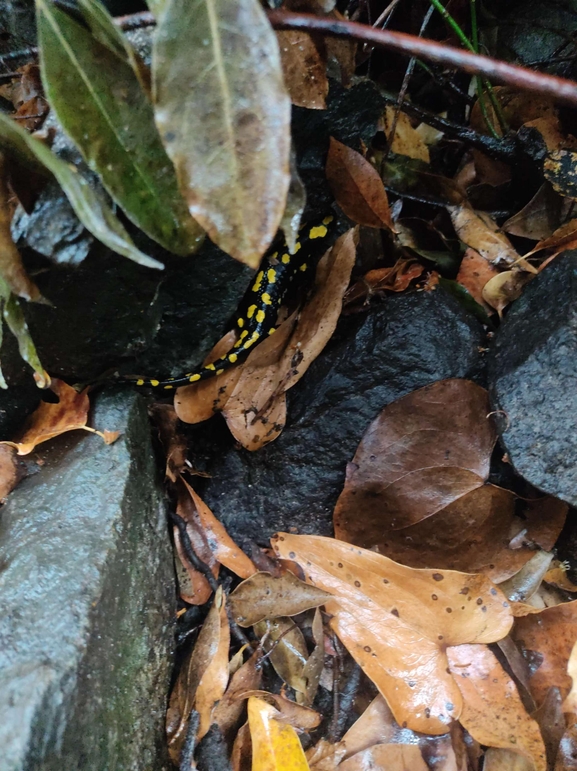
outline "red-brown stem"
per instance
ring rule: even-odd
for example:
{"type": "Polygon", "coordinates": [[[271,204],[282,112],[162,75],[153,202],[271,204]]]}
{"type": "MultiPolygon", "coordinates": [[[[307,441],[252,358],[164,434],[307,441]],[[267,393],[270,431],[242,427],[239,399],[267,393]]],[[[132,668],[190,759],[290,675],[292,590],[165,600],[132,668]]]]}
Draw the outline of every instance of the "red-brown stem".
{"type": "Polygon", "coordinates": [[[352,21],[330,19],[307,14],[300,14],[279,10],[270,10],[267,15],[272,26],[276,29],[310,31],[338,37],[351,38],[391,49],[411,56],[415,56],[466,71],[472,74],[480,74],[495,82],[509,85],[519,89],[538,92],[555,97],[558,101],[577,106],[577,83],[566,79],[540,73],[485,56],[476,54],[426,39],[400,32],[378,29],[352,21]]]}

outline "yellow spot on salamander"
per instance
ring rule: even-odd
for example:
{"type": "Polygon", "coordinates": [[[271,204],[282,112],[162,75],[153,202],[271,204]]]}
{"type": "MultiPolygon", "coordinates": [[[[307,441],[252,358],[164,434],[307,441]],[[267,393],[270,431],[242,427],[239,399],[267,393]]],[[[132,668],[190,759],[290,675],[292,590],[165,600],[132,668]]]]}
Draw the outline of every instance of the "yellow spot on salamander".
{"type": "Polygon", "coordinates": [[[263,310],[259,310],[256,315],[256,319],[258,323],[262,323],[263,322],[265,318],[265,314],[263,310]]]}
{"type": "Polygon", "coordinates": [[[212,362],[211,364],[206,365],[205,369],[207,369],[213,371],[215,370],[215,366],[212,362]]]}
{"type": "Polygon", "coordinates": [[[237,321],[237,323],[238,327],[242,328],[244,325],[244,321],[242,318],[238,318],[237,321]]]}
{"type": "Polygon", "coordinates": [[[145,382],[143,379],[139,379],[136,381],[136,385],[138,386],[142,386],[146,383],[145,382]]]}
{"type": "Polygon", "coordinates": [[[244,349],[246,349],[253,345],[258,339],[260,335],[259,334],[259,333],[255,331],[252,335],[250,339],[247,340],[244,344],[244,349]]]}
{"type": "Polygon", "coordinates": [[[174,388],[174,386],[170,385],[165,385],[164,388],[164,390],[170,390],[174,388]]]}
{"type": "Polygon", "coordinates": [[[328,216],[324,218],[322,222],[323,225],[328,225],[333,222],[334,218],[333,216],[328,216]]]}
{"type": "Polygon", "coordinates": [[[275,283],[276,279],[276,271],[272,268],[270,268],[267,272],[267,278],[269,283],[275,283]]]}
{"type": "Polygon", "coordinates": [[[219,375],[223,373],[224,371],[225,370],[221,368],[216,371],[216,375],[219,375]]]}
{"type": "Polygon", "coordinates": [[[244,330],[241,334],[240,337],[241,342],[248,334],[248,330],[244,330]]]}
{"type": "Polygon", "coordinates": [[[290,260],[290,255],[287,253],[286,253],[282,255],[281,260],[283,264],[289,264],[290,260]]]}
{"type": "Polygon", "coordinates": [[[299,270],[303,272],[307,270],[307,266],[308,267],[306,263],[304,263],[300,266],[299,270]]]}
{"type": "Polygon", "coordinates": [[[254,304],[250,306],[247,311],[247,318],[252,318],[257,308],[258,307],[254,304]]]}
{"type": "Polygon", "coordinates": [[[232,353],[228,356],[228,360],[232,363],[234,363],[236,362],[238,358],[237,354],[233,353],[232,353]]]}
{"type": "Polygon", "coordinates": [[[153,387],[157,387],[158,386],[160,381],[155,379],[153,379],[149,381],[151,386],[153,387]]]}
{"type": "Polygon", "coordinates": [[[258,274],[256,278],[255,282],[251,290],[255,292],[259,291],[264,275],[264,271],[261,270],[258,274]]]}
{"type": "Polygon", "coordinates": [[[272,303],[271,297],[267,292],[263,293],[261,297],[262,301],[265,305],[271,305],[272,303]]]}
{"type": "Polygon", "coordinates": [[[312,227],[309,233],[309,238],[311,239],[322,238],[326,236],[328,231],[326,225],[320,225],[315,227],[312,227]]]}
{"type": "Polygon", "coordinates": [[[195,373],[197,374],[194,374],[189,377],[189,382],[195,382],[201,379],[201,375],[199,373],[195,373]]]}
{"type": "Polygon", "coordinates": [[[302,248],[302,244],[300,241],[296,241],[294,249],[293,254],[295,254],[302,248]]]}
{"type": "Polygon", "coordinates": [[[274,328],[270,328],[268,334],[271,335],[275,333],[276,332],[276,328],[272,327],[274,328]]]}

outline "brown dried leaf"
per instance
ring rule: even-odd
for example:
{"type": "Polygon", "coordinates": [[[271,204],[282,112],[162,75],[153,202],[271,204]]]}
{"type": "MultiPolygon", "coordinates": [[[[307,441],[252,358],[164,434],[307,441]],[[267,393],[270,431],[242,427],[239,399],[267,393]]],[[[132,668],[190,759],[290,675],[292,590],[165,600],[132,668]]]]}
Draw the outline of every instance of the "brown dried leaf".
{"type": "Polygon", "coordinates": [[[282,31],[276,33],[279,45],[285,85],[294,105],[311,109],[325,109],[328,90],[328,80],[326,74],[326,63],[310,34],[299,31],[282,31]]]}
{"type": "Polygon", "coordinates": [[[232,739],[231,733],[237,726],[241,719],[246,703],[246,698],[244,694],[248,691],[259,689],[262,677],[262,651],[256,650],[248,660],[233,674],[222,698],[215,708],[212,715],[212,722],[218,725],[226,740],[232,739]]]}
{"type": "Polygon", "coordinates": [[[335,529],[369,548],[377,544],[359,536],[369,528],[382,527],[393,530],[410,526],[432,515],[483,484],[488,475],[490,458],[496,439],[495,429],[488,415],[490,408],[486,391],[470,381],[450,378],[422,388],[388,405],[368,428],[347,471],[345,486],[335,508],[335,529]]]}
{"type": "Polygon", "coordinates": [[[345,758],[350,757],[377,744],[383,744],[401,741],[401,732],[409,729],[401,729],[395,720],[386,700],[379,694],[373,700],[352,726],[348,730],[342,738],[346,748],[345,758]]]}
{"type": "Polygon", "coordinates": [[[316,745],[308,749],[305,754],[309,765],[310,771],[335,771],[342,759],[346,751],[345,741],[332,744],[325,739],[321,739],[316,745]]]}
{"type": "Polygon", "coordinates": [[[510,267],[514,265],[527,271],[535,273],[535,269],[518,254],[509,240],[501,231],[493,220],[485,213],[476,212],[467,204],[455,206],[447,206],[454,228],[461,241],[478,252],[490,263],[497,268],[510,267]]]}
{"type": "Polygon", "coordinates": [[[223,0],[217,4],[203,0],[172,0],[161,14],[155,35],[154,70],[155,118],[168,153],[175,166],[181,190],[191,213],[218,246],[235,258],[255,268],[274,237],[284,211],[289,182],[290,121],[291,103],[283,83],[277,40],[260,4],[255,0],[223,0]]]}
{"type": "Polygon", "coordinates": [[[261,639],[261,644],[280,678],[294,689],[299,703],[304,701],[307,690],[307,682],[304,674],[304,670],[308,657],[308,650],[302,632],[292,619],[287,617],[279,617],[271,620],[258,622],[253,628],[256,636],[261,639]]]}
{"type": "Polygon", "coordinates": [[[559,194],[554,191],[549,183],[544,183],[530,201],[517,213],[510,218],[503,224],[502,229],[510,234],[538,241],[549,238],[561,224],[566,201],[559,194]]]}
{"type": "Polygon", "coordinates": [[[240,584],[229,596],[229,603],[234,619],[239,626],[246,627],[251,626],[263,620],[276,618],[280,616],[294,616],[306,610],[322,605],[330,595],[325,592],[307,584],[288,572],[277,578],[266,572],[258,572],[240,584]]]}
{"type": "Polygon", "coordinates": [[[468,644],[447,649],[449,665],[463,698],[463,709],[459,720],[464,728],[481,744],[514,751],[531,760],[536,771],[546,771],[545,747],[537,723],[527,713],[520,699],[514,683],[487,646],[468,644]]]}
{"type": "MultiPolygon", "coordinates": [[[[333,61],[337,67],[339,72],[341,85],[346,88],[350,87],[352,78],[355,72],[356,66],[356,57],[358,45],[357,41],[352,39],[342,39],[335,37],[327,36],[324,41],[325,45],[327,61],[330,65],[333,61]]],[[[344,20],[347,18],[335,9],[330,14],[331,17],[340,20],[344,20]]]]}
{"type": "Polygon", "coordinates": [[[553,556],[552,552],[537,551],[532,557],[514,576],[499,584],[501,589],[511,602],[527,602],[537,591],[541,585],[542,581],[550,566],[553,556]]]}
{"type": "Polygon", "coordinates": [[[398,723],[405,723],[413,730],[435,735],[445,733],[452,719],[458,719],[462,704],[459,690],[447,671],[446,646],[475,642],[494,642],[507,634],[512,624],[512,615],[504,595],[483,576],[448,571],[414,570],[375,553],[329,538],[280,533],[271,541],[278,557],[296,561],[305,572],[307,580],[333,594],[335,598],[324,605],[331,618],[331,626],[352,655],[386,699],[398,723]]]}
{"type": "Polygon", "coordinates": [[[256,572],[255,566],[246,554],[242,551],[228,534],[221,522],[216,518],[210,509],[186,481],[182,479],[184,485],[193,502],[203,534],[204,538],[216,560],[242,579],[247,579],[256,572]]]}
{"type": "Polygon", "coordinates": [[[14,448],[4,445],[0,445],[0,504],[4,502],[9,493],[14,489],[22,477],[16,457],[14,448]]]}
{"type": "Polygon", "coordinates": [[[15,448],[19,455],[26,455],[33,451],[37,445],[69,431],[81,429],[97,434],[109,443],[117,438],[119,432],[100,432],[86,425],[90,406],[87,389],[79,393],[75,389],[58,379],[53,379],[50,388],[59,398],[59,403],[42,402],[32,415],[28,418],[20,435],[15,441],[6,441],[1,443],[15,448]]]}
{"type": "Polygon", "coordinates": [[[339,767],[339,771],[427,771],[428,767],[424,760],[419,746],[407,744],[378,744],[355,755],[342,762],[339,767]]]}
{"type": "Polygon", "coordinates": [[[535,247],[524,256],[527,257],[545,249],[552,249],[555,255],[562,251],[569,249],[573,249],[577,243],[577,219],[572,219],[562,225],[557,229],[548,237],[538,242],[535,247]]]}
{"type": "Polygon", "coordinates": [[[501,318],[503,309],[520,296],[524,287],[534,276],[530,273],[524,272],[520,270],[508,270],[497,274],[486,283],[482,291],[482,298],[487,304],[496,310],[501,318]]]}
{"type": "Polygon", "coordinates": [[[289,725],[300,731],[309,731],[319,726],[321,721],[321,715],[314,710],[296,703],[281,695],[263,691],[254,690],[243,694],[243,698],[250,698],[255,697],[261,699],[276,708],[279,714],[274,718],[282,723],[289,725]]]}
{"type": "Polygon", "coordinates": [[[233,771],[252,771],[252,745],[248,721],[239,730],[234,742],[231,757],[231,762],[233,771]]]}
{"type": "Polygon", "coordinates": [[[171,694],[166,721],[169,754],[175,765],[179,764],[181,748],[185,738],[187,725],[192,708],[202,711],[201,727],[207,726],[214,705],[213,698],[220,698],[225,690],[228,677],[228,652],[229,630],[222,590],[219,588],[195,645],[187,662],[183,665],[171,694]],[[197,705],[199,689],[200,697],[197,705]],[[226,647],[226,656],[223,655],[226,647]],[[224,668],[222,662],[224,656],[224,668]]]}
{"type": "Polygon", "coordinates": [[[530,683],[531,691],[537,705],[543,704],[550,687],[558,687],[564,700],[569,693],[572,685],[571,678],[567,672],[567,667],[571,653],[577,639],[577,601],[572,601],[531,614],[517,619],[512,635],[524,655],[532,662],[530,683]]]}
{"type": "Polygon", "coordinates": [[[492,312],[492,308],[483,300],[483,290],[486,284],[496,275],[500,275],[496,268],[474,249],[468,246],[463,257],[456,280],[460,284],[465,287],[478,304],[484,307],[488,312],[492,312]]]}
{"type": "Polygon", "coordinates": [[[390,136],[393,125],[395,114],[397,114],[397,119],[395,133],[391,148],[391,151],[397,154],[406,156],[430,164],[430,159],[429,150],[418,131],[413,127],[410,119],[406,113],[398,111],[393,106],[389,105],[385,110],[382,129],[386,135],[390,145],[390,136]]]}
{"type": "Polygon", "coordinates": [[[369,227],[393,230],[387,194],[382,181],[377,171],[362,155],[331,137],[326,166],[326,173],[329,184],[338,204],[345,214],[356,223],[369,227]]]}

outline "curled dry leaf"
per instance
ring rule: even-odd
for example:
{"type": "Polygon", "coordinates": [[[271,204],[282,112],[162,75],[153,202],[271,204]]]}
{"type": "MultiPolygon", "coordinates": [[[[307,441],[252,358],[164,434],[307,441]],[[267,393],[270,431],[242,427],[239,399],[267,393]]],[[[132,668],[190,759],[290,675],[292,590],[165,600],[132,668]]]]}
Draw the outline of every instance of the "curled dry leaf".
{"type": "Polygon", "coordinates": [[[170,697],[166,721],[169,752],[171,758],[178,767],[182,747],[190,714],[193,706],[200,714],[199,736],[209,728],[212,712],[216,703],[224,694],[228,678],[228,653],[230,634],[223,593],[220,587],[215,596],[214,602],[203,625],[196,643],[187,662],[182,667],[170,697]]]}
{"type": "Polygon", "coordinates": [[[244,364],[207,381],[178,389],[175,398],[175,407],[178,417],[185,422],[195,422],[206,419],[217,410],[221,410],[233,435],[246,449],[255,450],[274,440],[281,433],[286,417],[285,392],[297,382],[326,345],[336,326],[342,307],[342,299],[349,282],[356,255],[355,230],[350,230],[339,238],[333,247],[321,259],[317,268],[314,293],[297,318],[295,313],[270,336],[254,349],[244,364]],[[197,394],[202,403],[199,407],[196,403],[197,394]]]}
{"type": "Polygon", "coordinates": [[[299,739],[294,729],[290,725],[280,722],[278,718],[280,713],[267,702],[252,696],[248,701],[248,721],[252,743],[252,771],[310,771],[299,739]]]}
{"type": "Polygon", "coordinates": [[[100,432],[86,425],[90,405],[88,397],[88,389],[79,392],[59,379],[52,379],[50,388],[59,398],[58,403],[42,402],[32,415],[28,418],[20,435],[15,441],[5,441],[0,443],[14,447],[19,455],[26,455],[33,451],[37,445],[69,431],[81,429],[97,434],[102,437],[107,444],[113,443],[119,437],[119,432],[111,431],[100,432]]]}
{"type": "Polygon", "coordinates": [[[255,268],[274,237],[282,217],[289,185],[290,116],[291,103],[284,86],[277,39],[258,0],[168,0],[156,28],[153,57],[153,74],[156,121],[168,153],[175,166],[181,190],[191,213],[218,246],[235,258],[255,268]]]}
{"type": "Polygon", "coordinates": [[[562,225],[557,229],[548,237],[538,242],[533,249],[524,256],[527,257],[545,249],[549,249],[553,250],[553,257],[562,251],[575,248],[577,244],[577,219],[572,219],[562,225]]]}
{"type": "Polygon", "coordinates": [[[532,662],[531,675],[529,683],[533,697],[538,706],[544,702],[550,687],[559,687],[562,698],[566,698],[571,690],[572,682],[567,670],[568,663],[577,638],[577,601],[572,601],[531,614],[517,619],[512,635],[523,654],[532,662]]]}
{"type": "Polygon", "coordinates": [[[357,223],[368,227],[393,229],[387,194],[381,178],[375,168],[359,153],[331,137],[326,166],[326,173],[329,184],[339,206],[348,217],[357,223]]]}
{"type": "Polygon", "coordinates": [[[461,725],[481,744],[514,751],[533,762],[535,771],[546,771],[545,748],[537,722],[530,717],[523,706],[514,683],[488,647],[479,645],[461,645],[447,649],[449,665],[463,698],[463,707],[460,718],[461,725]]]}
{"type": "Polygon", "coordinates": [[[455,230],[460,239],[469,247],[473,248],[495,267],[502,268],[514,266],[535,274],[536,270],[519,255],[507,237],[500,230],[496,224],[487,214],[474,211],[468,204],[447,206],[455,230]]]}
{"type": "Polygon", "coordinates": [[[309,33],[298,31],[280,31],[277,35],[285,84],[294,105],[311,109],[325,109],[328,90],[328,81],[326,73],[326,61],[309,33]]]}
{"type": "Polygon", "coordinates": [[[459,718],[462,706],[460,691],[447,670],[447,647],[475,642],[484,643],[494,642],[507,634],[513,623],[509,605],[503,594],[485,576],[460,573],[454,571],[414,570],[375,553],[329,538],[281,533],[272,540],[277,557],[296,561],[305,572],[307,580],[335,596],[324,605],[331,618],[331,626],[354,658],[386,699],[398,723],[405,724],[413,730],[435,735],[445,733],[451,720],[459,718]]]}
{"type": "Polygon", "coordinates": [[[212,715],[212,721],[218,725],[226,740],[232,739],[232,733],[239,723],[246,704],[245,692],[259,689],[262,677],[262,651],[256,650],[252,655],[232,676],[223,697],[216,706],[212,715]]]}
{"type": "Polygon", "coordinates": [[[501,589],[511,602],[527,602],[535,593],[539,588],[550,565],[553,558],[553,552],[537,551],[529,561],[514,575],[507,580],[499,584],[501,589]]]}
{"type": "Polygon", "coordinates": [[[267,702],[276,708],[279,714],[276,719],[280,722],[290,725],[298,731],[309,731],[319,726],[321,721],[321,715],[313,709],[300,705],[281,695],[263,691],[252,690],[243,694],[244,698],[250,698],[255,697],[267,702]]]}
{"type": "Polygon", "coordinates": [[[560,225],[564,217],[567,201],[554,191],[549,183],[544,183],[533,197],[521,210],[506,221],[502,227],[505,232],[528,239],[539,241],[549,238],[560,225]]]}
{"type": "Polygon", "coordinates": [[[300,580],[291,573],[287,572],[279,577],[273,577],[270,573],[258,572],[240,584],[229,596],[229,604],[236,623],[243,627],[251,626],[262,620],[276,618],[280,616],[292,616],[314,607],[321,606],[330,595],[300,580]]]}
{"type": "Polygon", "coordinates": [[[303,635],[300,629],[290,617],[279,617],[272,620],[258,622],[253,628],[256,636],[261,639],[261,644],[279,677],[295,691],[299,703],[304,702],[306,696],[308,684],[305,675],[305,669],[308,658],[308,649],[303,635]]]}
{"type": "Polygon", "coordinates": [[[497,274],[486,283],[482,291],[482,297],[485,303],[486,303],[496,310],[500,317],[505,307],[518,298],[521,294],[524,286],[534,277],[533,274],[524,272],[520,270],[508,270],[497,274]]]}
{"type": "Polygon", "coordinates": [[[423,265],[411,259],[399,258],[393,267],[370,270],[347,291],[344,300],[345,305],[350,305],[361,300],[365,300],[375,293],[384,291],[401,292],[405,291],[413,280],[420,277],[425,270],[423,265]]]}
{"type": "Polygon", "coordinates": [[[335,771],[342,759],[346,751],[346,746],[344,740],[335,744],[331,743],[325,739],[321,739],[315,746],[308,749],[305,754],[309,765],[310,771],[335,771]]]}

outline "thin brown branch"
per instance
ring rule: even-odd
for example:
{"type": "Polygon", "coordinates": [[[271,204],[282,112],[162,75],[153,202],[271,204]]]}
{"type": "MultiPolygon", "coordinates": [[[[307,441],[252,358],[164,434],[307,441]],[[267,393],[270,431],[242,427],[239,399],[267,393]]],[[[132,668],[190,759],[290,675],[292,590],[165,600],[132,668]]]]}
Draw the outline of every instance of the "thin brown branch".
{"type": "Polygon", "coordinates": [[[547,94],[564,103],[577,107],[577,83],[566,79],[540,73],[485,56],[442,44],[435,41],[399,32],[378,29],[355,22],[323,18],[308,14],[300,14],[279,10],[268,11],[268,18],[275,29],[310,31],[333,36],[360,40],[380,46],[463,70],[471,74],[483,75],[492,81],[512,86],[519,89],[547,94]]]}

